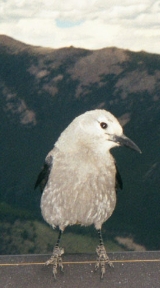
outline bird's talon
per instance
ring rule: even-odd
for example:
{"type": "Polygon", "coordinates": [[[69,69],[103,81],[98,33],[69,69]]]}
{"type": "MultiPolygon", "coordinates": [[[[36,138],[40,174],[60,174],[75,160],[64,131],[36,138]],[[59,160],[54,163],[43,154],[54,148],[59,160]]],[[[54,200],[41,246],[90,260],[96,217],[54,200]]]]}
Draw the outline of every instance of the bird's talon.
{"type": "Polygon", "coordinates": [[[53,272],[54,278],[56,276],[57,272],[57,267],[53,267],[53,272]]]}
{"type": "Polygon", "coordinates": [[[56,246],[53,251],[53,255],[51,257],[48,261],[46,261],[45,265],[47,265],[47,266],[51,264],[53,265],[53,275],[55,280],[56,280],[57,268],[57,266],[59,266],[62,273],[63,271],[64,273],[63,268],[62,257],[60,256],[64,253],[64,249],[60,247],[58,247],[56,246]]]}
{"type": "Polygon", "coordinates": [[[110,267],[114,267],[112,262],[110,261],[106,252],[106,250],[104,246],[105,245],[99,245],[96,250],[98,256],[96,265],[95,266],[95,271],[97,271],[97,270],[100,266],[101,274],[101,278],[102,280],[105,273],[105,264],[107,263],[110,267]]]}
{"type": "Polygon", "coordinates": [[[56,273],[57,275],[57,268],[55,271],[53,268],[53,275],[55,280],[57,280],[56,273]]]}
{"type": "Polygon", "coordinates": [[[103,278],[105,272],[103,273],[102,271],[101,273],[101,277],[100,277],[102,281],[103,279],[103,278]]]}
{"type": "Polygon", "coordinates": [[[60,264],[59,265],[61,272],[64,272],[63,266],[64,265],[60,264]]]}
{"type": "Polygon", "coordinates": [[[54,256],[51,256],[51,258],[45,262],[46,267],[47,266],[51,264],[53,264],[54,260],[54,256]]]}
{"type": "Polygon", "coordinates": [[[114,268],[114,264],[110,261],[108,261],[107,264],[112,268],[114,268]]]}
{"type": "Polygon", "coordinates": [[[99,263],[97,262],[95,266],[95,271],[97,271],[99,267],[99,263]]]}
{"type": "Polygon", "coordinates": [[[62,259],[60,256],[58,259],[58,264],[60,268],[61,272],[64,272],[63,268],[62,259]]]}

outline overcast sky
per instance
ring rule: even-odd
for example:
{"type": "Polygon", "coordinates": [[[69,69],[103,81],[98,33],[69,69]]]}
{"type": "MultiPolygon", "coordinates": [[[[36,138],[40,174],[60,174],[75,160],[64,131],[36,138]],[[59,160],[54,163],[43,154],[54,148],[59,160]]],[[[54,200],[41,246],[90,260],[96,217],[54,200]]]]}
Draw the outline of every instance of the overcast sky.
{"type": "Polygon", "coordinates": [[[71,46],[80,47],[90,49],[96,49],[113,46],[121,48],[126,48],[135,51],[146,50],[144,51],[160,54],[160,1],[152,0],[0,0],[0,34],[4,34],[26,43],[34,45],[57,48],[71,46]]]}

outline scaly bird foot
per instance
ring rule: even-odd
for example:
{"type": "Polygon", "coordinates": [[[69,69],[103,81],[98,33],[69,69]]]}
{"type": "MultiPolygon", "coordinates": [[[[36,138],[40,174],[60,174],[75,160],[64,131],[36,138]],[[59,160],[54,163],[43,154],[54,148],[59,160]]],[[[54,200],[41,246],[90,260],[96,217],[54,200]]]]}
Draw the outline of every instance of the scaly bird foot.
{"type": "Polygon", "coordinates": [[[53,273],[55,280],[56,278],[57,270],[57,266],[59,266],[61,271],[63,272],[63,266],[62,259],[61,255],[64,254],[64,249],[60,247],[54,247],[53,254],[49,260],[44,264],[47,265],[53,264],[53,273]]]}
{"type": "Polygon", "coordinates": [[[110,267],[114,267],[113,263],[110,261],[105,249],[104,245],[100,245],[96,248],[97,256],[98,254],[97,261],[97,262],[95,266],[95,272],[99,267],[100,265],[101,274],[101,278],[102,280],[105,273],[105,263],[107,263],[110,267]]]}

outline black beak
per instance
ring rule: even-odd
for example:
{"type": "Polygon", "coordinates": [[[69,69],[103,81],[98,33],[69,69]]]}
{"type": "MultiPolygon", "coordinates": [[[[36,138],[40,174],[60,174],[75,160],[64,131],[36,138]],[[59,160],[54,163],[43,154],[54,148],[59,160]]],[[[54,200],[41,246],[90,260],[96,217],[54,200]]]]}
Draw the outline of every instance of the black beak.
{"type": "Polygon", "coordinates": [[[123,135],[120,136],[114,135],[113,140],[115,142],[122,146],[125,146],[134,150],[140,153],[142,153],[138,146],[130,139],[123,134],[123,135]]]}

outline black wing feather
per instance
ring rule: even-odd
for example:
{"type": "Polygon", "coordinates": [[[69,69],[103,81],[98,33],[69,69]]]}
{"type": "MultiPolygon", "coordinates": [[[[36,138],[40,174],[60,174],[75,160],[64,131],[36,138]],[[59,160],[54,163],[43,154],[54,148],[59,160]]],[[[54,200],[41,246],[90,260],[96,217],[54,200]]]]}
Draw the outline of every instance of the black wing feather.
{"type": "Polygon", "coordinates": [[[116,187],[115,187],[117,192],[118,189],[121,189],[122,191],[123,185],[122,179],[117,166],[115,162],[116,170],[116,187]]]}
{"type": "Polygon", "coordinates": [[[40,173],[39,174],[36,182],[34,188],[35,189],[39,186],[42,192],[45,187],[48,180],[49,176],[53,163],[53,158],[52,156],[48,156],[45,160],[45,162],[40,173]]]}

